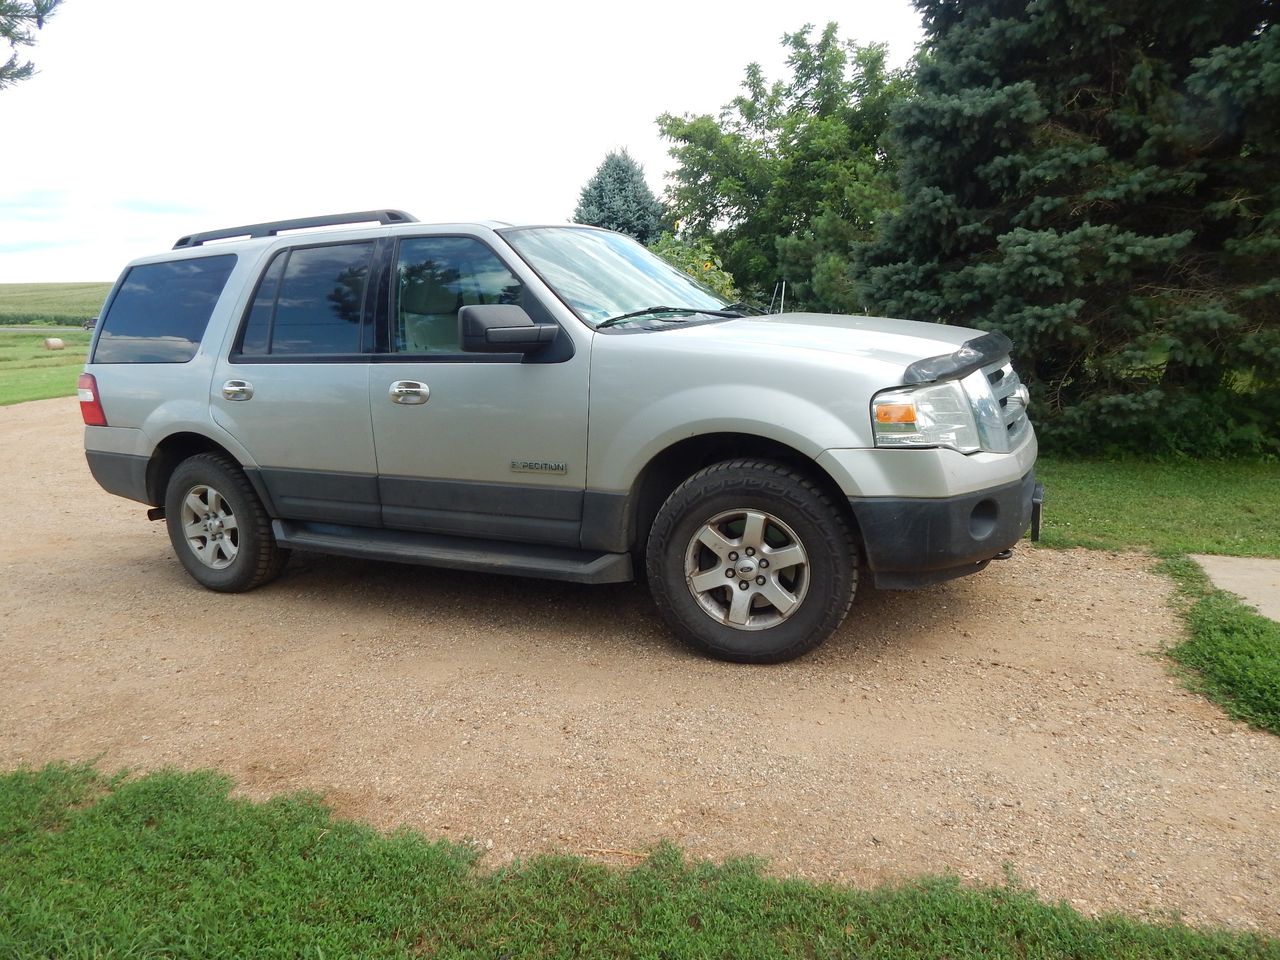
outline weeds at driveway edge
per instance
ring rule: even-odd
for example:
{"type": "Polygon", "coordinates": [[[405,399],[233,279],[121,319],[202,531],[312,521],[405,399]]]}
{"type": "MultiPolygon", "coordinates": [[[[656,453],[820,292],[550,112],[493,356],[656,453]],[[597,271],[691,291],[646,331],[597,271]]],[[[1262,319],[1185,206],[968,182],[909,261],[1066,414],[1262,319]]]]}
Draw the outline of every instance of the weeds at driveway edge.
{"type": "Polygon", "coordinates": [[[1187,636],[1166,651],[1181,668],[1179,672],[1187,686],[1217,703],[1232,717],[1274,734],[1280,734],[1280,624],[1263,616],[1231,593],[1214,588],[1198,563],[1184,555],[1168,555],[1161,559],[1156,569],[1173,580],[1177,589],[1173,602],[1186,624],[1187,636]]]}

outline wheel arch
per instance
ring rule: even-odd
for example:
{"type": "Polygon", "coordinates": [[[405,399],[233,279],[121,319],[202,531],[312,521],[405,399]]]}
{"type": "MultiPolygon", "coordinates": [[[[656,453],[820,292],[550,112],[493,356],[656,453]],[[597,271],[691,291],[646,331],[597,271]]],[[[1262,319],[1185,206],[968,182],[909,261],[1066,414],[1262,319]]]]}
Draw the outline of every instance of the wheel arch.
{"type": "Polygon", "coordinates": [[[276,515],[268,493],[257,470],[246,468],[239,458],[225,446],[205,435],[191,431],[180,431],[165,437],[156,447],[148,464],[146,474],[146,485],[148,500],[152,506],[164,505],[166,489],[173,473],[181,463],[193,456],[204,453],[218,453],[241,467],[270,516],[276,515]]]}
{"type": "Polygon", "coordinates": [[[818,463],[804,453],[780,441],[756,435],[728,432],[717,432],[685,438],[670,445],[652,457],[640,471],[627,498],[624,530],[629,549],[642,550],[659,509],[677,487],[696,472],[712,464],[732,459],[755,458],[781,462],[801,473],[830,496],[844,516],[859,543],[861,539],[856,518],[847,498],[834,478],[818,463]]]}

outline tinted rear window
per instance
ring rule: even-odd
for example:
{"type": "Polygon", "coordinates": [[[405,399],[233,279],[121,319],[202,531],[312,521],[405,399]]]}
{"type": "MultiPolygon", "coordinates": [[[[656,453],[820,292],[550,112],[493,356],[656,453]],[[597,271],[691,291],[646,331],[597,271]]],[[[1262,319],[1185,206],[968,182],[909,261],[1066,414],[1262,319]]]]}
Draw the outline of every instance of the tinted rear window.
{"type": "Polygon", "coordinates": [[[288,249],[276,255],[261,282],[246,317],[237,357],[342,356],[360,354],[364,299],[374,245],[364,241],[288,249]]]}
{"type": "Polygon", "coordinates": [[[236,262],[234,253],[217,256],[141,265],[130,268],[103,318],[92,363],[176,363],[189,361],[195,354],[215,305],[236,262]]]}

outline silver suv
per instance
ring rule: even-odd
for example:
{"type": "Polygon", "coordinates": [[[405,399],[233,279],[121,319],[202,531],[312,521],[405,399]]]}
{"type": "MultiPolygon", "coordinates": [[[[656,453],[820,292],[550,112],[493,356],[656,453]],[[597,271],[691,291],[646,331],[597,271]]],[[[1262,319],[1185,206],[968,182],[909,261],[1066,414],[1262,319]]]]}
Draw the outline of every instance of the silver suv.
{"type": "Polygon", "coordinates": [[[385,210],[243,226],[183,237],[171,251],[131,262],[104,304],[80,387],[89,469],[106,491],[150,505],[149,518],[165,520],[178,559],[198,582],[216,591],[247,591],[279,575],[291,548],[471,570],[596,583],[629,581],[644,572],[662,616],[677,635],[710,655],[747,663],[795,658],[825,640],[844,620],[862,570],[879,588],[912,588],[979,571],[1009,550],[1038,519],[1041,492],[1032,472],[1038,448],[1005,336],[951,326],[870,317],[803,314],[759,315],[721,298],[622,235],[594,228],[486,223],[426,225],[399,211],[385,210]]]}

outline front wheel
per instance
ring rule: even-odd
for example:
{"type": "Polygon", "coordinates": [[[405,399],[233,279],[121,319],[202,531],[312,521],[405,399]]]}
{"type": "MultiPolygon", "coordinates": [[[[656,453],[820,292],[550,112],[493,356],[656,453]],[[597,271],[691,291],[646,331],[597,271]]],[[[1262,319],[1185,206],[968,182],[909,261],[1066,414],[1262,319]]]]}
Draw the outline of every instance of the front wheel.
{"type": "Polygon", "coordinates": [[[278,576],[290,553],[276,544],[265,509],[240,467],[221,454],[198,454],[182,462],[171,476],[166,491],[165,510],[169,537],[181,563],[192,577],[207,588],[221,592],[245,592],[278,576]]]}
{"type": "Polygon", "coordinates": [[[776,663],[797,657],[822,643],[843,622],[857,587],[857,553],[845,517],[828,495],[797,470],[771,461],[739,460],[716,464],[696,473],[677,488],[660,509],[647,541],[646,564],[651,590],[660,612],[677,635],[699,650],[721,659],[751,663],[776,663]]]}

